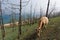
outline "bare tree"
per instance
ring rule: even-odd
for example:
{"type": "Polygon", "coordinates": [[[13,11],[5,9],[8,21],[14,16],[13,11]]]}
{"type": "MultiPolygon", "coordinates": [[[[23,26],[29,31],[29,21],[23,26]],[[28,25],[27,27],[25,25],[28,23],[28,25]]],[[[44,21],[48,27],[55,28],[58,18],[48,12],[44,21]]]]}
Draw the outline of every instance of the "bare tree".
{"type": "Polygon", "coordinates": [[[16,24],[15,25],[16,20],[15,17],[15,13],[12,13],[11,16],[11,22],[12,26],[11,24],[12,30],[14,32],[16,24]]]}
{"type": "Polygon", "coordinates": [[[2,14],[1,4],[1,0],[0,1],[0,23],[2,35],[2,40],[4,40],[5,35],[5,31],[4,26],[2,14]]]}
{"type": "Polygon", "coordinates": [[[33,15],[34,23],[38,22],[37,21],[36,9],[35,9],[37,4],[37,2],[34,8],[34,12],[33,15]]]}
{"type": "Polygon", "coordinates": [[[16,23],[16,15],[14,11],[12,10],[14,10],[16,9],[12,6],[11,10],[12,9],[11,13],[12,12],[11,17],[12,29],[13,33],[14,31],[16,26],[15,21],[16,23]]]}
{"type": "Polygon", "coordinates": [[[42,8],[40,8],[40,18],[41,18],[43,14],[42,15],[42,11],[43,13],[42,8]]]}
{"type": "MultiPolygon", "coordinates": [[[[30,19],[29,19],[29,22],[31,27],[31,23],[32,23],[32,4],[31,4],[31,6],[30,6],[30,19]]],[[[32,3],[32,2],[31,2],[32,3]]]]}
{"type": "Polygon", "coordinates": [[[48,13],[50,2],[50,0],[48,0],[47,8],[46,13],[46,17],[48,17],[48,13]]]}
{"type": "Polygon", "coordinates": [[[51,10],[48,15],[48,18],[51,18],[49,17],[53,14],[51,13],[55,10],[56,2],[51,9],[51,10]]]}
{"type": "Polygon", "coordinates": [[[18,34],[18,40],[20,40],[21,30],[21,18],[22,6],[22,0],[20,0],[20,11],[19,16],[19,20],[18,27],[19,25],[18,34]]]}
{"type": "Polygon", "coordinates": [[[33,21],[35,24],[35,7],[34,10],[33,17],[33,21]]]}
{"type": "Polygon", "coordinates": [[[19,12],[20,10],[19,17],[19,23],[18,24],[19,28],[18,33],[18,40],[19,40],[21,33],[21,19],[22,7],[23,7],[27,6],[30,1],[31,0],[24,2],[21,1],[23,0],[20,0],[20,8],[19,12]],[[22,3],[28,3],[26,5],[22,6],[22,3]]]}

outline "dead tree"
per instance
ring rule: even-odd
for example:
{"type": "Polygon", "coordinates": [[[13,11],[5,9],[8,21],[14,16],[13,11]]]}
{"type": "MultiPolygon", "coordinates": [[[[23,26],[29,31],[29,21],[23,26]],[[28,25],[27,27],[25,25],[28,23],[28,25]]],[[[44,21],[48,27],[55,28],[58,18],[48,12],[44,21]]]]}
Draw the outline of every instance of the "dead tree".
{"type": "Polygon", "coordinates": [[[19,16],[19,20],[18,27],[19,25],[18,34],[18,40],[20,40],[21,30],[21,18],[22,6],[22,0],[20,0],[20,11],[19,16]]]}
{"type": "Polygon", "coordinates": [[[30,10],[30,18],[29,21],[31,27],[32,24],[32,5],[31,3],[30,10]]]}
{"type": "Polygon", "coordinates": [[[51,10],[48,15],[48,18],[50,18],[50,16],[55,9],[56,3],[55,3],[51,9],[51,10]]]}
{"type": "Polygon", "coordinates": [[[11,23],[12,31],[14,32],[16,24],[15,23],[16,19],[15,18],[15,13],[12,13],[11,16],[11,23]]]}
{"type": "Polygon", "coordinates": [[[35,10],[37,3],[34,8],[33,19],[34,23],[38,22],[37,21],[36,18],[37,20],[36,13],[36,8],[35,10]]]}
{"type": "Polygon", "coordinates": [[[33,17],[33,21],[35,24],[35,7],[34,10],[33,17]]]}
{"type": "Polygon", "coordinates": [[[48,13],[50,2],[50,0],[48,0],[47,8],[46,13],[46,17],[48,17],[48,13]]]}
{"type": "Polygon", "coordinates": [[[34,23],[38,22],[37,21],[36,10],[36,8],[35,10],[37,3],[34,8],[33,19],[34,19],[34,23]]]}
{"type": "Polygon", "coordinates": [[[2,40],[4,40],[5,35],[5,31],[4,26],[2,14],[1,4],[1,0],[0,1],[0,24],[2,35],[2,40]]]}
{"type": "Polygon", "coordinates": [[[16,16],[15,12],[12,11],[15,10],[15,8],[14,7],[10,8],[12,9],[11,13],[12,12],[11,17],[12,29],[13,33],[14,31],[16,26],[15,21],[16,23],[16,16]]]}
{"type": "Polygon", "coordinates": [[[19,16],[19,20],[18,27],[19,25],[18,34],[18,40],[20,40],[21,31],[21,27],[22,23],[21,25],[21,19],[22,7],[23,7],[27,6],[30,1],[31,0],[23,2],[21,1],[23,0],[20,0],[20,8],[19,12],[20,10],[19,16]],[[28,3],[26,5],[22,6],[22,3],[28,3]]]}

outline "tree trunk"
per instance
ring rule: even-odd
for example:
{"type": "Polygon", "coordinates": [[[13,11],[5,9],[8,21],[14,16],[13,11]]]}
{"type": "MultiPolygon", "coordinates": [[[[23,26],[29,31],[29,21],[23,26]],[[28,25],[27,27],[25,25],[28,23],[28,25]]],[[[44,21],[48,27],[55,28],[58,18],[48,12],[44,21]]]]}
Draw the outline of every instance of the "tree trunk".
{"type": "Polygon", "coordinates": [[[21,14],[22,10],[21,12],[22,6],[22,0],[20,0],[20,11],[19,16],[19,20],[18,27],[19,25],[18,34],[18,40],[20,40],[21,30],[21,14]]]}
{"type": "Polygon", "coordinates": [[[46,17],[48,17],[48,13],[50,2],[50,0],[48,0],[47,8],[46,13],[46,17]]]}
{"type": "Polygon", "coordinates": [[[0,23],[2,35],[2,40],[4,40],[5,35],[5,31],[4,26],[2,14],[1,4],[1,0],[0,1],[0,23]]]}

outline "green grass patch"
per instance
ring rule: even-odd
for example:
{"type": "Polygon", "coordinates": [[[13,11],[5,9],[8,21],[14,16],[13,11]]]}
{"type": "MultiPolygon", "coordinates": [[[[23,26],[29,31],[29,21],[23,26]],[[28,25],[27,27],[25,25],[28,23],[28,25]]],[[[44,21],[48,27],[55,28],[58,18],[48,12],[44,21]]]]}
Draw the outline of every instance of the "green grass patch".
{"type": "MultiPolygon", "coordinates": [[[[12,30],[14,28],[9,27],[5,27],[5,33],[6,37],[5,35],[5,40],[17,40],[18,34],[18,27],[15,27],[14,33],[12,30]]],[[[37,26],[36,22],[35,25],[34,23],[31,27],[30,25],[26,25],[21,27],[22,31],[22,33],[20,39],[21,40],[23,40],[25,37],[33,32],[33,30],[35,30],[37,26]]],[[[2,36],[1,31],[0,29],[0,39],[2,40],[2,36]]]]}

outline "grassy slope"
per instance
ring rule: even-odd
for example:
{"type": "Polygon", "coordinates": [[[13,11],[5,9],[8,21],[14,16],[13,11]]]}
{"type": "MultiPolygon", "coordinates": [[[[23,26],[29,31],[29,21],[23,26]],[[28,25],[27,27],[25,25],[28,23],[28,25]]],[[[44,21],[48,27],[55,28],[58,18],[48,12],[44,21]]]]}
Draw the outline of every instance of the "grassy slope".
{"type": "MultiPolygon", "coordinates": [[[[55,17],[57,18],[51,18],[48,25],[47,26],[46,30],[42,30],[44,31],[41,33],[41,40],[46,40],[50,39],[51,40],[55,39],[60,40],[60,17],[55,17]]],[[[32,35],[32,31],[33,33],[35,28],[36,28],[37,24],[33,24],[35,25],[29,26],[30,25],[22,26],[22,31],[21,38],[19,39],[23,40],[23,38],[28,37],[31,33],[32,35]]],[[[5,40],[15,40],[16,39],[17,40],[18,31],[18,27],[15,28],[17,29],[13,32],[12,33],[12,28],[5,28],[6,34],[5,40]]],[[[1,29],[0,32],[0,40],[2,40],[1,35],[1,29]]]]}
{"type": "MultiPolygon", "coordinates": [[[[33,24],[32,26],[26,25],[26,26],[22,26],[22,34],[21,34],[21,38],[20,39],[23,40],[23,38],[25,38],[26,36],[28,37],[30,33],[31,34],[33,32],[33,30],[35,30],[36,27],[37,25],[37,24],[33,24]],[[27,36],[28,35],[28,36],[27,36]]],[[[5,40],[17,40],[17,36],[18,36],[18,27],[15,27],[16,29],[14,32],[12,32],[12,28],[5,28],[5,31],[6,31],[6,37],[5,37],[5,40]]],[[[1,30],[0,30],[0,40],[2,40],[2,37],[1,37],[2,35],[1,35],[1,30]]]]}

